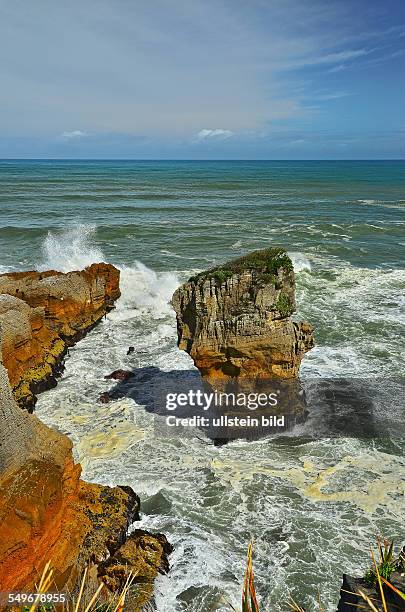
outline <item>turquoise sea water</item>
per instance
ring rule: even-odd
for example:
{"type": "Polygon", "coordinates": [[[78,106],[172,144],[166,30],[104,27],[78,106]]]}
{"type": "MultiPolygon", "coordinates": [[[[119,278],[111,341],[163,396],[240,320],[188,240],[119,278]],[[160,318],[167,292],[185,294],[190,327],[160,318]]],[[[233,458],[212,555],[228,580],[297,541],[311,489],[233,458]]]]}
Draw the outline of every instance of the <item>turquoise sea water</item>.
{"type": "Polygon", "coordinates": [[[248,540],[255,537],[257,582],[264,609],[276,612],[288,609],[284,602],[289,593],[309,607],[320,589],[326,611],[335,610],[341,574],[367,565],[369,543],[377,532],[403,540],[405,471],[402,440],[326,439],[311,441],[284,439],[233,443],[216,448],[200,433],[190,439],[160,439],[154,436],[152,415],[133,399],[123,398],[104,406],[96,398],[112,385],[103,378],[111,369],[156,367],[166,371],[191,369],[190,359],[176,348],[175,319],[168,302],[177,285],[191,273],[253,249],[273,245],[285,245],[294,260],[297,282],[298,317],[307,319],[315,326],[317,346],[303,359],[302,381],[334,377],[382,378],[402,374],[405,357],[405,162],[138,162],[0,161],[0,271],[34,268],[77,269],[101,259],[121,267],[123,295],[115,311],[71,351],[66,370],[57,388],[41,395],[37,409],[40,418],[71,435],[86,478],[109,484],[131,484],[144,501],[143,526],[165,532],[175,545],[171,574],[158,580],[156,599],[159,612],[226,610],[226,600],[237,605],[248,540]],[[125,355],[128,345],[136,347],[132,356],[125,355]]]}

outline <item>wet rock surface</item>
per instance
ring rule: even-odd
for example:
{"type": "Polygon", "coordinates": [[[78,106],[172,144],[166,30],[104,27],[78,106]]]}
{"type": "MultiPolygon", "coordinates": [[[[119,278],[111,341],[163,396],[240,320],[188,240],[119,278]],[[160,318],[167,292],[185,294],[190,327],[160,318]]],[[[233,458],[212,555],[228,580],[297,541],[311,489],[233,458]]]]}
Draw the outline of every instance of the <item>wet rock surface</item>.
{"type": "Polygon", "coordinates": [[[157,573],[166,574],[169,570],[168,556],[174,549],[163,534],[152,534],[145,530],[135,529],[128,537],[125,543],[104,563],[99,567],[99,577],[110,590],[115,591],[123,588],[129,576],[133,576],[133,588],[128,599],[128,609],[141,609],[145,603],[149,601],[153,595],[153,584],[157,573]]]}

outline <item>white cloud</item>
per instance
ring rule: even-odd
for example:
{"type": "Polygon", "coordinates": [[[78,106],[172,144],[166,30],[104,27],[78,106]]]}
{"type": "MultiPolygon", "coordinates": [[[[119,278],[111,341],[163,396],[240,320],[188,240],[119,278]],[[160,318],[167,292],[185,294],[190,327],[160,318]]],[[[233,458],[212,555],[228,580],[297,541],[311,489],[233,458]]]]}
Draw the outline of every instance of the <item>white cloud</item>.
{"type": "Polygon", "coordinates": [[[196,140],[200,142],[210,140],[225,140],[235,135],[233,131],[224,129],[204,129],[200,130],[196,136],[196,140]]]}
{"type": "Polygon", "coordinates": [[[74,130],[72,131],[66,131],[62,133],[62,137],[68,139],[75,139],[84,137],[87,135],[86,132],[84,132],[80,130],[74,130]]]}
{"type": "Polygon", "coordinates": [[[342,71],[346,69],[348,67],[344,64],[338,64],[338,65],[331,68],[328,72],[333,73],[341,72],[342,71]]]}
{"type": "Polygon", "coordinates": [[[311,99],[313,99],[317,101],[326,101],[338,99],[353,95],[353,94],[348,92],[342,91],[339,91],[335,92],[327,93],[316,95],[311,99]]]}
{"type": "Polygon", "coordinates": [[[364,57],[373,52],[373,49],[369,49],[361,48],[362,49],[348,50],[343,50],[338,52],[328,53],[323,55],[319,55],[300,58],[286,63],[285,68],[295,69],[308,66],[312,66],[334,64],[342,65],[342,62],[353,60],[364,57]]]}

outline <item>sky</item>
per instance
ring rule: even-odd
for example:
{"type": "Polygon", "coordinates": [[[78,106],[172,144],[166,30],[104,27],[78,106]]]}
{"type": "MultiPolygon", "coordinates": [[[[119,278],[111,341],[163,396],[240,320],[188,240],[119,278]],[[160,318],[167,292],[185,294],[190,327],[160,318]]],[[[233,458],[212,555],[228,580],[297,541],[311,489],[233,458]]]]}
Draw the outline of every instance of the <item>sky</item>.
{"type": "Polygon", "coordinates": [[[405,0],[34,0],[0,0],[0,158],[211,159],[382,159],[405,158],[405,0]]]}

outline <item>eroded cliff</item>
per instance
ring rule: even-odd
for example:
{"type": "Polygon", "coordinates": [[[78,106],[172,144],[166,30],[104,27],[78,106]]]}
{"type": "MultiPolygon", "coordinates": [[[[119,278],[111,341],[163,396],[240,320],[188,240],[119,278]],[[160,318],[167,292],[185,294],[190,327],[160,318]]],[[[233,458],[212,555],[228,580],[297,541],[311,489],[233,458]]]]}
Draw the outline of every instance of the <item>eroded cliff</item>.
{"type": "Polygon", "coordinates": [[[188,352],[205,380],[215,387],[232,380],[256,382],[255,381],[275,378],[284,379],[297,378],[301,361],[305,353],[314,346],[313,329],[309,323],[292,321],[291,316],[295,310],[295,278],[292,263],[285,250],[280,248],[270,248],[254,252],[192,277],[173,293],[172,303],[177,315],[178,347],[188,352]]]}
{"type": "Polygon", "coordinates": [[[108,264],[94,264],[82,271],[68,273],[64,274],[56,271],[11,273],[0,275],[0,321],[2,328],[3,362],[8,371],[15,398],[21,407],[32,409],[36,400],[35,394],[55,384],[55,377],[60,371],[68,347],[81,338],[112,308],[116,299],[120,296],[119,283],[119,270],[108,264]]]}
{"type": "Polygon", "coordinates": [[[34,592],[47,561],[53,569],[53,588],[73,595],[77,592],[85,567],[89,568],[86,590],[90,598],[102,580],[106,586],[99,597],[108,599],[110,591],[122,586],[130,572],[136,577],[130,595],[130,610],[139,611],[152,598],[153,583],[157,573],[167,571],[171,546],[163,535],[136,530],[134,535],[127,538],[128,526],[139,517],[139,498],[130,487],[109,487],[85,482],[80,478],[81,467],[73,461],[71,442],[67,437],[45,426],[32,414],[18,407],[16,398],[22,406],[31,407],[34,401],[33,394],[52,383],[68,346],[80,338],[106,314],[119,294],[119,270],[105,264],[96,264],[85,270],[64,275],[56,272],[8,274],[0,278],[0,591],[34,592]]]}

